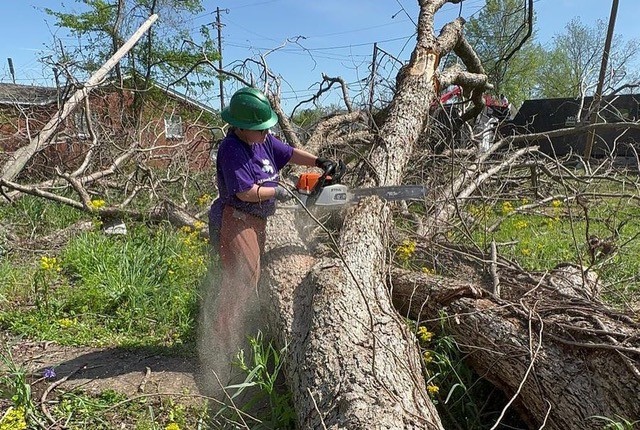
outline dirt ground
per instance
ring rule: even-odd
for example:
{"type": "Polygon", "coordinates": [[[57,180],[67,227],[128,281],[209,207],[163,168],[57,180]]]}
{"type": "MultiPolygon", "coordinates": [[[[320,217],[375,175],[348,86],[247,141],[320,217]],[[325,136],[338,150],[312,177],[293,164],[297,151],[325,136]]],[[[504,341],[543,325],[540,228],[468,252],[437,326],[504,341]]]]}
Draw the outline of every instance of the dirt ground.
{"type": "Polygon", "coordinates": [[[198,366],[196,358],[168,355],[157,349],[138,349],[71,347],[58,345],[48,342],[17,342],[4,339],[11,349],[13,362],[30,372],[34,394],[37,400],[50,384],[56,384],[55,390],[67,391],[77,388],[91,394],[97,394],[107,389],[111,389],[131,397],[143,394],[161,394],[182,399],[182,403],[205,401],[197,384],[197,370],[198,366]],[[48,380],[43,379],[44,370],[53,367],[56,376],[48,380]]]}

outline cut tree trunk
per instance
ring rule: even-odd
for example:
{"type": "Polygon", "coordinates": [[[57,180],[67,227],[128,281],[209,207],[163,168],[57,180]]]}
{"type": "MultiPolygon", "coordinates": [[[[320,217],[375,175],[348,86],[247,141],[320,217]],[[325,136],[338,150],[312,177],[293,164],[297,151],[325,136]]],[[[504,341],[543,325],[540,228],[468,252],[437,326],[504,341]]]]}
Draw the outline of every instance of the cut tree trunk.
{"type": "MultiPolygon", "coordinates": [[[[392,222],[389,207],[376,198],[368,198],[350,210],[339,238],[331,246],[335,252],[331,258],[318,259],[308,248],[295,227],[294,213],[278,212],[270,221],[261,287],[269,296],[270,320],[277,339],[287,347],[286,378],[293,393],[299,428],[400,429],[441,429],[442,425],[426,389],[419,352],[415,338],[393,307],[386,281],[387,233],[392,222]]],[[[396,92],[387,112],[387,120],[380,127],[369,158],[372,169],[364,185],[396,185],[401,183],[415,143],[422,131],[429,112],[430,101],[436,97],[436,71],[441,54],[452,50],[459,43],[463,21],[458,19],[445,27],[437,39],[433,31],[433,15],[446,1],[421,0],[417,44],[409,63],[398,75],[396,92]]]]}
{"type": "Polygon", "coordinates": [[[351,234],[344,233],[339,245],[343,258],[315,259],[297,234],[292,213],[277,215],[271,224],[275,231],[268,231],[271,242],[266,265],[261,279],[269,286],[271,321],[282,344],[287,345],[286,368],[287,381],[293,393],[299,428],[399,429],[442,429],[437,413],[426,391],[417,346],[405,323],[393,308],[387,287],[382,281],[385,272],[383,267],[385,248],[381,242],[381,232],[369,228],[375,220],[384,217],[387,210],[378,199],[366,203],[355,211],[371,218],[363,229],[351,234]]]}
{"type": "MultiPolygon", "coordinates": [[[[305,213],[280,211],[270,220],[260,294],[268,297],[268,316],[275,336],[286,349],[285,376],[293,393],[299,428],[399,429],[414,428],[441,429],[442,425],[425,387],[424,371],[415,338],[391,304],[390,284],[399,309],[406,309],[411,320],[436,320],[443,309],[449,317],[448,332],[468,345],[468,362],[480,375],[501,389],[531,428],[572,429],[600,428],[603,423],[597,416],[635,420],[640,414],[638,323],[611,311],[597,301],[597,281],[569,268],[560,269],[541,280],[499,270],[501,295],[491,295],[473,283],[412,273],[390,274],[387,266],[388,232],[393,224],[389,207],[373,196],[348,210],[339,237],[324,239],[325,251],[323,258],[297,223],[311,220],[305,213]]],[[[398,73],[396,93],[387,110],[385,122],[380,124],[368,157],[369,170],[363,174],[362,186],[400,185],[437,92],[436,72],[441,55],[454,50],[468,68],[463,72],[444,81],[466,85],[475,100],[480,98],[487,82],[480,63],[461,35],[463,19],[447,24],[436,39],[433,32],[433,16],[446,0],[420,0],[417,43],[410,62],[398,73]]],[[[453,211],[439,211],[449,219],[453,211]]]]}
{"type": "MultiPolygon", "coordinates": [[[[612,311],[594,298],[597,279],[584,277],[579,268],[566,266],[544,276],[534,277],[513,271],[501,271],[501,299],[492,295],[479,284],[428,275],[396,271],[391,275],[394,301],[400,312],[415,320],[429,320],[444,311],[447,320],[446,329],[467,351],[467,363],[481,376],[500,388],[508,398],[514,398],[513,406],[532,428],[559,429],[601,429],[605,423],[596,417],[620,418],[632,421],[640,418],[640,324],[623,315],[612,311]]],[[[441,324],[433,319],[434,326],[441,324]]]]}

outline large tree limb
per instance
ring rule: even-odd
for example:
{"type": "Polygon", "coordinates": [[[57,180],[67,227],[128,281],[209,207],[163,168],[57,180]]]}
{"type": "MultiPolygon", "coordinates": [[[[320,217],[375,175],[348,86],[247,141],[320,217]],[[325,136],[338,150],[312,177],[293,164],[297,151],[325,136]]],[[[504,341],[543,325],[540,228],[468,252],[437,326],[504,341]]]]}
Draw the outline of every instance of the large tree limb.
{"type": "Polygon", "coordinates": [[[600,429],[603,423],[592,417],[598,416],[634,419],[640,415],[640,402],[636,401],[640,388],[640,325],[589,298],[595,279],[589,277],[585,285],[580,270],[565,267],[536,279],[502,268],[501,283],[502,299],[494,297],[481,285],[458,280],[401,271],[392,271],[394,301],[400,310],[412,319],[423,320],[444,310],[447,320],[446,329],[468,354],[467,362],[483,377],[502,389],[508,397],[516,396],[514,406],[533,428],[539,428],[545,420],[547,429],[600,429]],[[532,363],[532,374],[525,378],[532,363]],[[535,352],[541,341],[542,350],[535,352]]]}
{"type": "MultiPolygon", "coordinates": [[[[300,427],[305,428],[384,428],[442,428],[434,407],[426,391],[416,341],[392,307],[386,283],[386,265],[387,233],[391,220],[389,206],[371,197],[349,211],[340,239],[331,246],[338,255],[318,261],[294,228],[293,213],[278,213],[271,221],[262,279],[270,298],[270,318],[280,342],[288,348],[286,375],[293,393],[300,427]]],[[[396,185],[401,183],[415,143],[423,129],[430,103],[437,95],[435,76],[439,55],[432,32],[434,12],[446,2],[422,0],[420,6],[417,45],[409,63],[401,72],[396,93],[387,111],[387,121],[381,125],[370,155],[371,174],[364,180],[365,184],[396,185]]]]}
{"type": "Polygon", "coordinates": [[[46,147],[48,142],[58,129],[60,124],[74,111],[79,103],[88,96],[89,92],[103,81],[106,75],[137,42],[158,18],[158,15],[154,14],[147,19],[142,25],[120,49],[99,69],[65,102],[61,110],[52,117],[42,129],[38,135],[27,145],[16,150],[2,168],[0,172],[0,177],[5,180],[10,181],[16,178],[33,155],[42,150],[46,147]]]}

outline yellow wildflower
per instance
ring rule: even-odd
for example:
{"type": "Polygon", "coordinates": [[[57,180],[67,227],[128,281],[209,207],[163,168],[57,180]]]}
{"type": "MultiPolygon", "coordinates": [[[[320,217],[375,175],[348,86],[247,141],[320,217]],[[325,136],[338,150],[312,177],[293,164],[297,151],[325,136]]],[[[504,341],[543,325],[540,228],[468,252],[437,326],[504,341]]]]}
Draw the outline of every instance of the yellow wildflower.
{"type": "Polygon", "coordinates": [[[439,387],[435,385],[431,384],[428,384],[427,389],[429,394],[433,396],[439,392],[439,387]]]}
{"type": "Polygon", "coordinates": [[[93,199],[89,202],[89,206],[92,208],[97,209],[105,206],[106,202],[104,200],[100,199],[93,199]]]}
{"type": "Polygon", "coordinates": [[[502,206],[501,211],[503,215],[506,215],[514,211],[514,208],[512,203],[508,201],[506,201],[502,203],[502,206]]]}
{"type": "Polygon", "coordinates": [[[423,354],[423,359],[426,364],[431,363],[433,360],[433,356],[432,352],[427,350],[423,354]]]}
{"type": "Polygon", "coordinates": [[[56,257],[54,257],[42,256],[40,260],[40,268],[43,270],[47,271],[51,270],[60,271],[61,269],[60,265],[56,257]]]}
{"type": "Polygon", "coordinates": [[[427,274],[435,274],[435,270],[433,269],[431,269],[425,266],[424,265],[421,269],[422,273],[427,274]]]}
{"type": "Polygon", "coordinates": [[[417,335],[419,339],[423,342],[428,342],[433,338],[434,334],[434,333],[428,331],[428,329],[424,326],[420,326],[417,331],[417,335]]]}
{"type": "Polygon", "coordinates": [[[25,413],[24,407],[20,407],[16,408],[10,407],[4,415],[0,420],[0,430],[26,430],[27,428],[25,413]]]}
{"type": "Polygon", "coordinates": [[[523,220],[520,220],[515,223],[515,225],[516,229],[520,230],[525,228],[529,225],[528,224],[527,222],[523,220]]]}
{"type": "Polygon", "coordinates": [[[202,221],[195,221],[194,224],[193,228],[196,230],[201,230],[205,227],[206,223],[202,221]]]}
{"type": "Polygon", "coordinates": [[[187,234],[191,233],[192,229],[191,230],[191,226],[187,225],[183,226],[182,226],[180,230],[184,233],[187,234]]]}
{"type": "Polygon", "coordinates": [[[210,203],[212,199],[212,198],[208,193],[207,195],[206,193],[199,197],[198,196],[197,202],[198,206],[204,206],[210,203]]]}
{"type": "Polygon", "coordinates": [[[551,206],[555,208],[558,208],[562,206],[563,204],[561,200],[554,199],[551,203],[551,206]]]}
{"type": "Polygon", "coordinates": [[[180,428],[178,424],[176,423],[169,423],[165,428],[165,430],[180,430],[180,428]]]}
{"type": "Polygon", "coordinates": [[[77,324],[77,319],[63,318],[58,320],[58,324],[59,324],[61,328],[65,329],[73,326],[77,324]]]}
{"type": "Polygon", "coordinates": [[[405,239],[402,243],[397,250],[398,255],[401,260],[406,261],[415,253],[417,242],[405,239]]]}

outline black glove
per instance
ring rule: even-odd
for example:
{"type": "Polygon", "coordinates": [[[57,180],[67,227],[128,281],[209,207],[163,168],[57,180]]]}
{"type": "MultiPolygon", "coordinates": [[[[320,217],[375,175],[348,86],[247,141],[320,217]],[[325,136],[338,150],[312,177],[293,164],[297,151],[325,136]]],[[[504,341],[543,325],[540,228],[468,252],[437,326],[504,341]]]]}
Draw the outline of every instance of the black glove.
{"type": "Polygon", "coordinates": [[[334,172],[336,167],[336,163],[331,160],[319,157],[318,157],[315,162],[316,167],[318,167],[322,169],[324,173],[330,174],[334,172]]]}
{"type": "Polygon", "coordinates": [[[293,197],[292,193],[284,187],[280,185],[275,186],[275,191],[274,198],[280,202],[286,202],[292,199],[293,197]]]}

